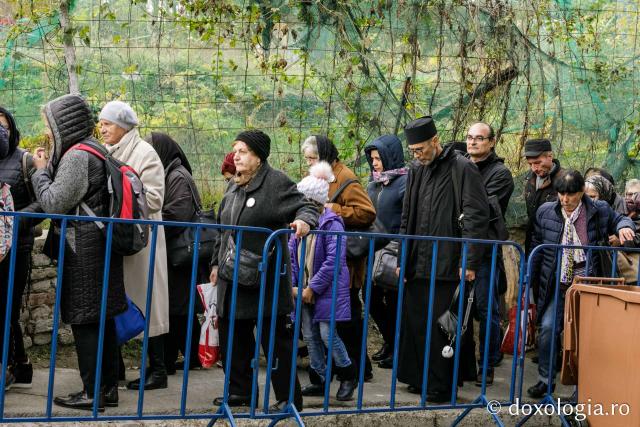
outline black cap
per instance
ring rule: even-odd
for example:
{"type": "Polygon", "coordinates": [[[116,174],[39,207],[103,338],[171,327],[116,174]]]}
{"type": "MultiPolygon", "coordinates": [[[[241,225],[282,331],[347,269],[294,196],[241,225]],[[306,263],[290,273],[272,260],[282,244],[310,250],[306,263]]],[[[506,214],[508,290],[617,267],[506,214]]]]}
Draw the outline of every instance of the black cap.
{"type": "Polygon", "coordinates": [[[240,133],[236,136],[235,141],[240,141],[245,142],[256,155],[264,162],[269,156],[270,152],[270,144],[271,142],[269,136],[263,132],[259,130],[247,130],[240,133]]]}
{"type": "Polygon", "coordinates": [[[551,144],[550,140],[546,139],[530,139],[525,142],[523,157],[537,157],[546,152],[552,151],[551,144]]]}
{"type": "Polygon", "coordinates": [[[431,116],[424,116],[408,123],[404,128],[405,137],[408,145],[412,145],[421,143],[427,141],[437,135],[437,130],[434,122],[431,116]]]}

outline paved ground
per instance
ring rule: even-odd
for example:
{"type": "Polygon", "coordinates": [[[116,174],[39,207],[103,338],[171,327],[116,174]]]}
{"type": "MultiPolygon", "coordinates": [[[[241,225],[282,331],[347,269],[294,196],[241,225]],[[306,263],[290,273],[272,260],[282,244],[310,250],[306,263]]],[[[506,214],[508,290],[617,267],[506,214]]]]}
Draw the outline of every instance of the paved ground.
{"type": "MultiPolygon", "coordinates": [[[[47,390],[48,369],[38,369],[34,374],[33,388],[26,390],[13,389],[6,394],[5,412],[7,417],[39,417],[45,414],[47,390]]],[[[188,390],[187,413],[214,413],[215,409],[212,404],[212,399],[221,394],[223,387],[222,369],[214,368],[210,370],[198,370],[190,372],[188,390]]],[[[143,414],[178,414],[182,384],[182,370],[170,377],[168,389],[146,392],[144,400],[143,414]]],[[[373,381],[364,384],[364,407],[389,406],[391,371],[376,368],[373,381]]],[[[511,375],[511,359],[506,359],[496,371],[494,385],[487,389],[487,399],[504,401],[509,397],[509,379],[511,375]]],[[[79,390],[82,385],[77,371],[73,369],[56,369],[54,395],[63,395],[79,390]]],[[[136,413],[138,401],[138,391],[120,390],[120,407],[107,409],[106,415],[130,415],[136,413]]],[[[414,405],[419,403],[419,396],[407,393],[405,385],[399,384],[396,393],[396,405],[414,405]]],[[[465,383],[464,387],[459,389],[459,402],[472,402],[479,394],[481,390],[472,383],[465,383]]],[[[463,425],[490,425],[490,419],[485,409],[473,410],[473,416],[463,425]]],[[[536,366],[527,360],[525,372],[525,389],[536,380],[536,366]]],[[[317,411],[322,409],[322,398],[305,398],[305,411],[317,411]]],[[[53,416],[77,415],[88,416],[88,412],[67,410],[53,406],[53,416]]],[[[408,421],[415,418],[415,414],[405,414],[398,425],[425,425],[425,419],[418,418],[413,422],[408,421]]],[[[333,397],[330,401],[330,409],[355,409],[355,402],[337,402],[333,397]]],[[[443,425],[444,420],[454,416],[455,412],[443,412],[437,425],[443,425]]],[[[558,395],[564,397],[571,395],[571,388],[561,387],[558,391],[558,395]]],[[[127,370],[127,379],[134,379],[139,375],[137,370],[127,370]]],[[[545,417],[530,425],[548,425],[549,419],[545,417]]],[[[301,371],[300,376],[302,384],[307,382],[306,374],[301,371]]],[[[337,383],[332,388],[332,396],[336,395],[337,383]]],[[[378,415],[370,419],[388,419],[378,415]]],[[[260,381],[264,382],[264,369],[260,381]]],[[[505,409],[502,413],[508,418],[505,409]]]]}

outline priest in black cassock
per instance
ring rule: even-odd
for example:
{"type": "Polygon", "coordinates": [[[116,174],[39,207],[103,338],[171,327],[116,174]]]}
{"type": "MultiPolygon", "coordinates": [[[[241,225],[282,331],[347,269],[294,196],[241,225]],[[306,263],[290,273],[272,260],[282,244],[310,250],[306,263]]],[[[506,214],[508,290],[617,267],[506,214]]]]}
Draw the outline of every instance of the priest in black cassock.
{"type": "MultiPolygon", "coordinates": [[[[408,123],[404,130],[409,150],[416,162],[409,172],[403,206],[400,234],[486,239],[489,220],[489,206],[481,175],[474,163],[457,153],[452,145],[441,146],[433,118],[425,116],[408,123]]],[[[462,245],[456,242],[439,242],[438,247],[436,270],[432,272],[432,241],[413,241],[409,244],[405,275],[406,280],[402,316],[398,371],[398,380],[409,385],[408,390],[413,393],[421,394],[426,338],[426,326],[431,275],[435,275],[435,285],[427,389],[427,401],[440,404],[451,399],[454,358],[446,358],[442,356],[443,347],[449,344],[447,337],[438,327],[437,319],[448,309],[462,274],[467,282],[466,286],[467,292],[482,261],[483,251],[489,248],[478,245],[468,245],[466,271],[461,273],[462,245]]],[[[461,354],[460,361],[473,360],[466,356],[461,354]]],[[[461,366],[459,377],[464,374],[461,366]]]]}

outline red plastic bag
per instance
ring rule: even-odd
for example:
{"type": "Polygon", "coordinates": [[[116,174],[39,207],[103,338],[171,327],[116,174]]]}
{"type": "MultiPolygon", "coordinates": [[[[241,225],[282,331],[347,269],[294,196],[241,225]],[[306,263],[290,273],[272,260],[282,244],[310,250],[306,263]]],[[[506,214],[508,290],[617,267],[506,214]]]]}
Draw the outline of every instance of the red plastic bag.
{"type": "MultiPolygon", "coordinates": [[[[534,304],[529,304],[529,307],[525,314],[524,306],[521,308],[519,340],[517,353],[520,355],[525,322],[526,322],[527,332],[525,347],[525,352],[535,349],[535,331],[536,308],[534,304]]],[[[517,314],[517,305],[509,309],[509,324],[501,345],[501,352],[507,354],[513,354],[513,350],[515,338],[517,314]]]]}
{"type": "Polygon", "coordinates": [[[220,354],[218,328],[216,312],[217,292],[215,287],[210,283],[197,285],[197,290],[204,308],[204,312],[205,320],[201,327],[198,356],[203,368],[211,368],[220,358],[220,354]]]}

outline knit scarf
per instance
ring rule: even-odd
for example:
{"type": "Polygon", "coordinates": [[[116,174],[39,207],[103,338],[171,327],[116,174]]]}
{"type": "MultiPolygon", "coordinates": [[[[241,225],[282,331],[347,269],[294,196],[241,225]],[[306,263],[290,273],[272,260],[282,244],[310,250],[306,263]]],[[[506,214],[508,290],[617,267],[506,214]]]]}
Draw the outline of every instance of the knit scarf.
{"type": "MultiPolygon", "coordinates": [[[[580,249],[564,249],[561,262],[561,283],[572,283],[574,272],[574,265],[586,261],[584,250],[580,249]]],[[[574,224],[578,219],[583,208],[582,201],[569,217],[562,208],[562,214],[565,220],[565,222],[561,244],[569,246],[581,246],[582,244],[578,235],[574,224]]]]}
{"type": "Polygon", "coordinates": [[[402,167],[402,168],[387,170],[381,172],[373,171],[372,173],[373,181],[377,183],[381,183],[384,185],[388,185],[391,180],[399,176],[406,175],[408,174],[408,168],[402,167]]]}

